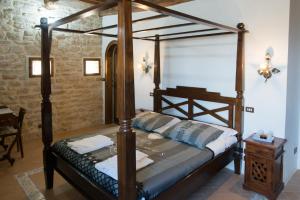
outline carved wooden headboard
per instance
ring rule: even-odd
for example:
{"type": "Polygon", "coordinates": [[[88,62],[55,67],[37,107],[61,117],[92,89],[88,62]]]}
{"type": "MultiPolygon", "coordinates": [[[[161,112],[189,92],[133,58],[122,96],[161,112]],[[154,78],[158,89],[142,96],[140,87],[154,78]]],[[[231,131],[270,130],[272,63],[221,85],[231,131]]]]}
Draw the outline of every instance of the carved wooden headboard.
{"type": "Polygon", "coordinates": [[[155,111],[161,113],[165,111],[170,109],[174,109],[182,114],[180,118],[187,119],[191,120],[201,116],[207,115],[212,117],[222,122],[227,126],[234,129],[234,114],[236,103],[237,103],[236,98],[228,97],[221,96],[220,93],[209,92],[204,88],[188,87],[182,86],[178,86],[175,88],[168,88],[165,90],[160,89],[155,92],[155,99],[160,102],[157,107],[155,111]],[[223,105],[217,108],[210,109],[202,105],[199,101],[209,102],[213,102],[218,103],[223,105]],[[178,103],[175,103],[167,97],[177,97],[182,99],[182,102],[178,103]],[[228,115],[227,119],[223,116],[219,115],[218,112],[228,111],[228,115]],[[195,111],[194,108],[197,108],[201,111],[195,111]],[[187,109],[182,108],[182,106],[187,106],[187,109]]]}

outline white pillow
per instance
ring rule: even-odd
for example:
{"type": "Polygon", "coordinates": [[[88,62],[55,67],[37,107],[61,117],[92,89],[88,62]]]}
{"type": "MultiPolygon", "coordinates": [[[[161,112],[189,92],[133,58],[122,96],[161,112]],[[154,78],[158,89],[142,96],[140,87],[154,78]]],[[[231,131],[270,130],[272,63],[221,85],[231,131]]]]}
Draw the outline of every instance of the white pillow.
{"type": "Polygon", "coordinates": [[[165,138],[163,136],[157,133],[152,133],[148,134],[148,139],[153,140],[155,140],[165,138]]]}
{"type": "Polygon", "coordinates": [[[163,126],[157,129],[153,130],[153,132],[159,133],[161,134],[169,128],[174,125],[180,122],[181,120],[175,117],[173,117],[173,119],[169,122],[163,126]]]}
{"type": "Polygon", "coordinates": [[[222,134],[222,135],[231,136],[235,136],[238,132],[236,130],[226,127],[222,126],[209,123],[203,122],[193,120],[189,120],[192,121],[194,123],[200,123],[212,126],[213,127],[221,130],[225,132],[223,133],[222,134]]]}
{"type": "Polygon", "coordinates": [[[237,138],[234,136],[230,136],[222,134],[221,136],[220,136],[215,140],[207,144],[206,147],[210,149],[214,152],[214,156],[216,156],[221,153],[225,152],[225,150],[235,143],[237,142],[237,138]]]}

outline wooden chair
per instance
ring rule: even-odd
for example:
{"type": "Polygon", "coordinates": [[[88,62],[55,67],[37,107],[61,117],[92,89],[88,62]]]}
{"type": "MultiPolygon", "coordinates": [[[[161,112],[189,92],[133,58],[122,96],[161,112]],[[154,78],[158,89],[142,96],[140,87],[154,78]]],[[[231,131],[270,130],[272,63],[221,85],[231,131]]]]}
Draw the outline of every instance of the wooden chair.
{"type": "Polygon", "coordinates": [[[24,108],[20,108],[18,118],[18,127],[17,131],[18,129],[17,140],[17,148],[18,152],[20,149],[21,153],[21,156],[23,159],[24,155],[23,147],[22,138],[22,127],[24,118],[26,111],[24,108]]]}
{"type": "Polygon", "coordinates": [[[22,129],[23,121],[26,111],[24,108],[20,108],[18,118],[18,122],[16,126],[14,127],[8,127],[0,128],[0,140],[1,138],[0,145],[2,145],[3,146],[5,150],[7,150],[6,154],[1,158],[0,159],[1,160],[7,159],[10,163],[12,166],[14,162],[14,160],[10,155],[12,149],[15,143],[17,143],[17,150],[20,151],[21,151],[21,156],[23,159],[24,155],[22,140],[22,129]],[[15,136],[15,137],[10,145],[5,145],[5,138],[11,136],[15,136]],[[8,147],[8,151],[7,149],[8,147]]]}

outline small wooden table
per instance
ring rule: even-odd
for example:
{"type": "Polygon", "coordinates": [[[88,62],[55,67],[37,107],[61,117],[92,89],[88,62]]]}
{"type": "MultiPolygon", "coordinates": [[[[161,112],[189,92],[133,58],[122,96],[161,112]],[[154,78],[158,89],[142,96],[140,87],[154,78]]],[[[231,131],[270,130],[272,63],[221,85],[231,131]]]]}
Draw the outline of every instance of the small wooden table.
{"type": "MultiPolygon", "coordinates": [[[[15,115],[14,115],[12,110],[5,106],[0,106],[0,128],[5,127],[17,127],[18,125],[18,117],[15,115]]],[[[8,160],[12,166],[15,160],[11,156],[11,151],[16,142],[17,138],[15,135],[15,137],[11,143],[12,144],[10,144],[6,146],[4,143],[4,139],[1,140],[0,143],[5,149],[5,150],[7,149],[6,153],[1,157],[0,156],[0,161],[4,160],[8,160]]],[[[1,134],[0,136],[1,138],[1,134]]]]}
{"type": "Polygon", "coordinates": [[[0,127],[9,126],[17,126],[18,121],[18,117],[17,116],[12,113],[14,112],[7,107],[5,106],[0,106],[0,127]]]}
{"type": "Polygon", "coordinates": [[[256,141],[251,136],[243,141],[246,143],[245,154],[245,178],[243,187],[246,189],[251,190],[264,195],[272,200],[276,199],[279,194],[283,190],[284,186],[282,179],[283,169],[283,158],[285,139],[275,137],[273,143],[264,143],[256,141]]]}

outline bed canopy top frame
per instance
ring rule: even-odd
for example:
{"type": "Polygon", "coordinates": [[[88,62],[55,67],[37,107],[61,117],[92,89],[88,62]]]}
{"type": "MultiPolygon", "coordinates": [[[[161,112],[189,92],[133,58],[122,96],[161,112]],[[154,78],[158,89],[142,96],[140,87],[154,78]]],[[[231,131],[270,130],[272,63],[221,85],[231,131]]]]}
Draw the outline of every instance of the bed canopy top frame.
{"type": "MultiPolygon", "coordinates": [[[[51,154],[52,132],[52,107],[50,99],[51,91],[50,59],[52,35],[52,31],[60,31],[73,33],[97,35],[101,36],[118,38],[118,80],[117,90],[119,95],[118,108],[118,117],[120,120],[120,128],[117,137],[117,142],[119,189],[119,199],[124,200],[131,200],[136,199],[136,180],[135,151],[136,147],[135,140],[135,135],[131,127],[131,120],[135,115],[134,84],[133,57],[133,39],[145,40],[155,42],[154,81],[155,86],[154,91],[154,111],[161,111],[160,74],[160,41],[164,41],[213,36],[233,34],[237,34],[238,39],[237,44],[236,77],[235,88],[237,95],[235,99],[235,111],[234,128],[242,134],[243,85],[243,62],[244,34],[246,31],[242,23],[238,24],[237,28],[227,26],[206,20],[156,5],[147,1],[141,0],[107,0],[104,4],[96,5],[61,19],[51,24],[48,23],[46,18],[41,18],[39,27],[41,28],[41,37],[42,77],[41,82],[42,104],[42,140],[44,145],[43,154],[45,181],[47,189],[53,188],[53,170],[55,162],[51,154]],[[116,6],[118,7],[118,24],[85,31],[59,28],[59,26],[81,19],[111,8],[116,6]],[[132,31],[132,23],[143,22],[168,17],[169,16],[188,21],[188,23],[150,28],[142,30],[132,31]],[[133,36],[134,33],[150,30],[158,30],[186,26],[198,25],[198,24],[210,27],[205,29],[157,35],[150,35],[142,37],[133,36]],[[148,11],[153,11],[159,13],[159,15],[132,20],[132,6],[148,11]],[[98,32],[113,28],[118,28],[118,33],[117,35],[98,32]],[[192,35],[185,35],[204,32],[204,34],[192,35]]],[[[235,166],[236,173],[240,173],[240,159],[236,159],[235,166]]],[[[241,135],[239,135],[239,141],[241,140],[241,135]]],[[[239,148],[241,147],[241,142],[239,142],[239,148]]],[[[69,180],[67,176],[64,177],[69,180]]]]}

